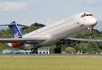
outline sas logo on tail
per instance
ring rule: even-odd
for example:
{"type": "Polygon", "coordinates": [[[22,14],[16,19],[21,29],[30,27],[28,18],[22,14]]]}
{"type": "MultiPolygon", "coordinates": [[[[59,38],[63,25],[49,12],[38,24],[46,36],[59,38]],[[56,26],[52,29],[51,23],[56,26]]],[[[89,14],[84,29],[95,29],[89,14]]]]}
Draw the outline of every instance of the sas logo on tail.
{"type": "Polygon", "coordinates": [[[18,38],[19,36],[18,37],[18,32],[14,34],[14,38],[18,38]]]}

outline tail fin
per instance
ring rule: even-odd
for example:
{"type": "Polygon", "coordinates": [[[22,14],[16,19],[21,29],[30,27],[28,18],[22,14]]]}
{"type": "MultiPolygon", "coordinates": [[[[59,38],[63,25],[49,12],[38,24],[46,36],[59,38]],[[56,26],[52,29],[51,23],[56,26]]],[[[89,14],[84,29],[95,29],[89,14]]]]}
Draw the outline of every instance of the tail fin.
{"type": "Polygon", "coordinates": [[[17,27],[16,23],[15,22],[16,21],[14,21],[10,23],[15,25],[9,25],[8,27],[10,28],[13,38],[17,38],[21,36],[22,36],[22,35],[17,27]]]}

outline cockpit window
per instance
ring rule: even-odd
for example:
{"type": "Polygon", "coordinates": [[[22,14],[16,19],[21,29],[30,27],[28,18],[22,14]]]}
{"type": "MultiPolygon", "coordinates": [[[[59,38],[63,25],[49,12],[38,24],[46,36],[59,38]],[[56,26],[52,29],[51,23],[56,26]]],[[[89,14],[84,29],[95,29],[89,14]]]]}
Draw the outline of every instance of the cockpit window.
{"type": "Polygon", "coordinates": [[[83,18],[85,16],[83,15],[80,17],[83,18]]]}
{"type": "Polygon", "coordinates": [[[85,17],[86,15],[86,14],[85,12],[82,16],[81,14],[81,18],[85,17]]]}
{"type": "Polygon", "coordinates": [[[86,14],[86,16],[94,16],[91,14],[86,14]]]}
{"type": "Polygon", "coordinates": [[[85,14],[81,15],[81,19],[82,18],[86,16],[94,16],[92,14],[88,14],[84,13],[85,14]]]}

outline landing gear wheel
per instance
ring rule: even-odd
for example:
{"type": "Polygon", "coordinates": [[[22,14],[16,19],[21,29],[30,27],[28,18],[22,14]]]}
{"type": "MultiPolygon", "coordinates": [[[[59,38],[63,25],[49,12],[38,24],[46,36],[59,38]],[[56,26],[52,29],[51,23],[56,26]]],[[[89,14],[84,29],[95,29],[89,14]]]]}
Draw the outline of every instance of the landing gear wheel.
{"type": "Polygon", "coordinates": [[[33,49],[36,51],[34,51],[37,55],[38,53],[38,49],[37,48],[33,49]]]}
{"type": "Polygon", "coordinates": [[[33,53],[38,54],[38,49],[37,48],[32,48],[31,51],[32,54],[35,54],[33,53]]]}
{"type": "Polygon", "coordinates": [[[56,48],[55,47],[54,52],[56,55],[57,53],[60,54],[61,52],[61,48],[56,48]]]}
{"type": "Polygon", "coordinates": [[[88,29],[90,30],[89,33],[89,35],[92,35],[93,34],[91,30],[93,28],[88,29]]]}
{"type": "Polygon", "coordinates": [[[32,48],[31,51],[32,54],[34,54],[34,48],[32,48]]]}
{"type": "Polygon", "coordinates": [[[61,52],[61,48],[58,48],[58,54],[62,53],[61,52]]]}
{"type": "Polygon", "coordinates": [[[55,48],[54,51],[55,54],[57,54],[57,48],[55,48]]]}
{"type": "Polygon", "coordinates": [[[89,34],[90,35],[94,34],[90,31],[89,34]]]}

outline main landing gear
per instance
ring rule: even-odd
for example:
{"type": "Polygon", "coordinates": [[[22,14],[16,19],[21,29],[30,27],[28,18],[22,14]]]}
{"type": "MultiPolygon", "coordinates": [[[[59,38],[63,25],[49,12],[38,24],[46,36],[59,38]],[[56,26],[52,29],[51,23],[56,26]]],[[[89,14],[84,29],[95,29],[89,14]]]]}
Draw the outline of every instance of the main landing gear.
{"type": "Polygon", "coordinates": [[[33,49],[32,47],[31,52],[33,54],[35,54],[33,53],[38,54],[38,48],[36,48],[36,45],[33,45],[33,49]]]}
{"type": "Polygon", "coordinates": [[[32,54],[35,54],[33,53],[38,54],[38,49],[37,48],[32,48],[31,51],[32,54]]]}
{"type": "Polygon", "coordinates": [[[60,54],[61,52],[61,45],[60,44],[56,44],[57,48],[54,49],[54,53],[57,54],[57,53],[60,54]]]}

